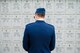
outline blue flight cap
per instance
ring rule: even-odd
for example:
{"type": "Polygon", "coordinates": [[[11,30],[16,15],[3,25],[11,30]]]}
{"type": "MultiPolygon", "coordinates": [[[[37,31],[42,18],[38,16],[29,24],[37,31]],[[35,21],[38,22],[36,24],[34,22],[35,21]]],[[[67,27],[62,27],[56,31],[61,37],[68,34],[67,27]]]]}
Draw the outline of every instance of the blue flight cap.
{"type": "Polygon", "coordinates": [[[45,14],[45,8],[37,8],[35,14],[45,14]]]}

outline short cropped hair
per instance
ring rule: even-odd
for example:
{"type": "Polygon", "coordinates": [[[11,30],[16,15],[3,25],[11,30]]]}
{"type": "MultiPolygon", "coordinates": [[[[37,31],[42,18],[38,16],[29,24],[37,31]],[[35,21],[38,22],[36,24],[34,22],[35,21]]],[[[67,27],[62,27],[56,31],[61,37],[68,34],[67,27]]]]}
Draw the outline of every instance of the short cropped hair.
{"type": "Polygon", "coordinates": [[[40,17],[45,17],[45,14],[35,13],[40,17]]]}

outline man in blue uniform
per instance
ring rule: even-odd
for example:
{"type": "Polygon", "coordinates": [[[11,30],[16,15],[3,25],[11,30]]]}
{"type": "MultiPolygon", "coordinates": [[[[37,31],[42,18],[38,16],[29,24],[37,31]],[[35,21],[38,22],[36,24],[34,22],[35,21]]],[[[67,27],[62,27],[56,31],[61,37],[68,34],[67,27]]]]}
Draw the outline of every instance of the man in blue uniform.
{"type": "Polygon", "coordinates": [[[24,50],[28,52],[29,53],[51,53],[52,49],[53,51],[55,47],[55,27],[53,25],[49,24],[44,21],[45,15],[45,9],[43,8],[38,8],[35,13],[34,19],[35,17],[36,21],[35,22],[27,24],[25,27],[24,35],[23,40],[23,46],[24,50]]]}

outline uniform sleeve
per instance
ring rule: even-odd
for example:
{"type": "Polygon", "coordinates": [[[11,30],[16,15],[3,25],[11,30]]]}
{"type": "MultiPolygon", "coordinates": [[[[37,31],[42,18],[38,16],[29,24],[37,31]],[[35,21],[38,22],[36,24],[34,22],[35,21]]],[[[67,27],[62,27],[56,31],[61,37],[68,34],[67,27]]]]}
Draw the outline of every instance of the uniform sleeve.
{"type": "Polygon", "coordinates": [[[55,28],[53,26],[53,32],[51,37],[50,46],[49,44],[50,51],[54,50],[55,46],[55,28]]]}
{"type": "Polygon", "coordinates": [[[24,31],[23,42],[23,47],[25,51],[28,51],[29,47],[29,36],[27,28],[27,26],[26,26],[24,31]]]}

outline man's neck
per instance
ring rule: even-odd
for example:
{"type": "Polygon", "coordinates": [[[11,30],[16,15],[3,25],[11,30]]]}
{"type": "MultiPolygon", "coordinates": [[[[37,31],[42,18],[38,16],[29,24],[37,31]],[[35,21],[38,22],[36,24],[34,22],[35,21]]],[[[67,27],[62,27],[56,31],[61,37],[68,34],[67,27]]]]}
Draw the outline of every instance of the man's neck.
{"type": "Polygon", "coordinates": [[[40,19],[35,19],[38,20],[45,20],[42,18],[38,18],[40,19]]]}

